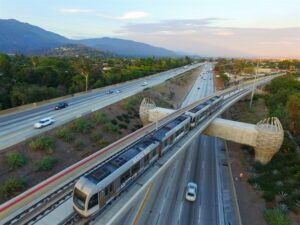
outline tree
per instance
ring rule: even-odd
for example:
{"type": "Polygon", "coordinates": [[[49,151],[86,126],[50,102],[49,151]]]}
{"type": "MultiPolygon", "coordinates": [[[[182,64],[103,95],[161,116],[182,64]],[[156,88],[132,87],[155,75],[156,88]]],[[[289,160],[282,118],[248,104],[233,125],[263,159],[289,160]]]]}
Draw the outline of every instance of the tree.
{"type": "Polygon", "coordinates": [[[289,96],[288,99],[286,106],[286,110],[288,114],[289,122],[289,127],[293,133],[294,132],[296,134],[300,134],[300,92],[297,93],[289,96]]]}

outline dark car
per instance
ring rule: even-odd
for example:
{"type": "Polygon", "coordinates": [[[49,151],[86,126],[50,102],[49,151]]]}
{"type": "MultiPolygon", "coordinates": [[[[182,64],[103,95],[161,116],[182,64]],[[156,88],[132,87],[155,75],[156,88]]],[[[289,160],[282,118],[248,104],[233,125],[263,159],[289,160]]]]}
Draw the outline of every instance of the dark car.
{"type": "Polygon", "coordinates": [[[113,90],[109,90],[105,92],[107,93],[105,94],[111,94],[115,92],[113,90]]]}
{"type": "Polygon", "coordinates": [[[57,110],[65,108],[68,106],[68,103],[64,102],[60,103],[59,103],[55,106],[55,110],[57,110]]]}

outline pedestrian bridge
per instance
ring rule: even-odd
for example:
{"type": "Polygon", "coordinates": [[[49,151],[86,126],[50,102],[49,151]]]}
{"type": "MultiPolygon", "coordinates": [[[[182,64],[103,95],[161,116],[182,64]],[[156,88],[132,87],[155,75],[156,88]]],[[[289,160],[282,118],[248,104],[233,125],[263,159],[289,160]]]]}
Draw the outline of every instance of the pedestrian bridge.
{"type": "MultiPolygon", "coordinates": [[[[284,135],[282,126],[278,118],[272,117],[273,118],[268,118],[261,121],[256,124],[252,124],[217,118],[212,121],[204,131],[203,134],[204,134],[247,145],[254,147],[255,151],[255,160],[259,161],[260,163],[265,164],[269,162],[272,158],[279,150],[282,144],[284,135]]],[[[140,117],[144,124],[152,122],[156,122],[174,111],[175,110],[157,107],[153,101],[149,99],[145,98],[142,102],[140,108],[140,117]]]]}

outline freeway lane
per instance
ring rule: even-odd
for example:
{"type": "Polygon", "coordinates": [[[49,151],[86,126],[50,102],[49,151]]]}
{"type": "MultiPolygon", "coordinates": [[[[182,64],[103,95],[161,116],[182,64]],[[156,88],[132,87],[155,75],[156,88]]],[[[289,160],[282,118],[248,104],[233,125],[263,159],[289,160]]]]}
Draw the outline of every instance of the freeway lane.
{"type": "Polygon", "coordinates": [[[66,100],[69,104],[69,107],[57,111],[53,110],[55,103],[51,103],[33,109],[18,113],[0,117],[0,150],[8,147],[41,133],[63,124],[90,112],[94,111],[142,91],[144,88],[154,86],[161,83],[170,78],[201,65],[199,64],[195,64],[160,73],[160,74],[116,85],[112,87],[99,89],[83,95],[71,98],[66,100]],[[50,126],[38,130],[33,128],[33,124],[43,118],[48,117],[49,116],[54,117],[55,123],[50,126]],[[106,94],[106,90],[120,90],[121,93],[106,94]],[[145,80],[149,84],[146,86],[141,86],[145,80]]]}
{"type": "MultiPolygon", "coordinates": [[[[176,159],[172,166],[165,172],[162,179],[157,179],[154,183],[152,193],[145,207],[140,216],[137,224],[146,224],[150,225],[157,224],[210,224],[218,224],[218,211],[215,169],[216,158],[213,149],[213,138],[201,135],[193,141],[188,149],[176,159]],[[192,203],[185,200],[185,190],[186,184],[190,181],[195,181],[198,185],[197,201],[192,203]]],[[[199,76],[189,94],[182,104],[182,107],[190,104],[195,101],[210,95],[214,92],[213,79],[211,72],[212,65],[208,64],[203,67],[203,70],[199,76]]],[[[121,224],[128,224],[129,218],[136,218],[131,214],[137,214],[133,208],[122,221],[127,221],[121,224]]]]}

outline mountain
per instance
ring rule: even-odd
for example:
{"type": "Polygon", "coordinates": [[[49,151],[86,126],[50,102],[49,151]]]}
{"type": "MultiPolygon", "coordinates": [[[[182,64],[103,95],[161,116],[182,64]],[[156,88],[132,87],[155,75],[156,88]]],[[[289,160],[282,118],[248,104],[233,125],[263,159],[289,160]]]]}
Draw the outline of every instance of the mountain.
{"type": "Polygon", "coordinates": [[[144,43],[121,39],[104,37],[105,38],[86,39],[77,41],[81,44],[99,49],[108,51],[120,56],[133,57],[145,57],[149,56],[160,57],[178,57],[179,55],[172,51],[162,48],[152,46],[144,43]]]}
{"type": "Polygon", "coordinates": [[[76,57],[80,56],[89,57],[110,57],[113,55],[108,52],[89,47],[83,45],[73,44],[69,44],[65,45],[49,49],[46,50],[42,52],[40,52],[40,54],[49,56],[62,57],[76,57]]]}
{"type": "MultiPolygon", "coordinates": [[[[52,54],[63,55],[63,52],[59,52],[60,50],[65,51],[65,48],[56,48],[71,44],[80,45],[84,45],[90,48],[88,50],[83,52],[91,52],[91,48],[95,49],[92,53],[97,53],[94,51],[108,51],[113,55],[129,57],[178,57],[179,55],[172,51],[162,48],[152,46],[144,43],[114,38],[101,38],[77,40],[72,40],[55,33],[47,31],[39,27],[26,23],[21,22],[14,19],[0,19],[0,52],[9,53],[36,54],[42,54],[47,53],[52,54]]],[[[72,52],[82,52],[83,49],[79,50],[77,45],[77,50],[73,49],[72,52]]]]}
{"type": "Polygon", "coordinates": [[[31,25],[27,23],[23,23],[13,19],[6,20],[0,19],[0,51],[8,53],[29,53],[40,50],[59,46],[71,42],[70,40],[60,35],[47,31],[36,26],[31,25]]]}

